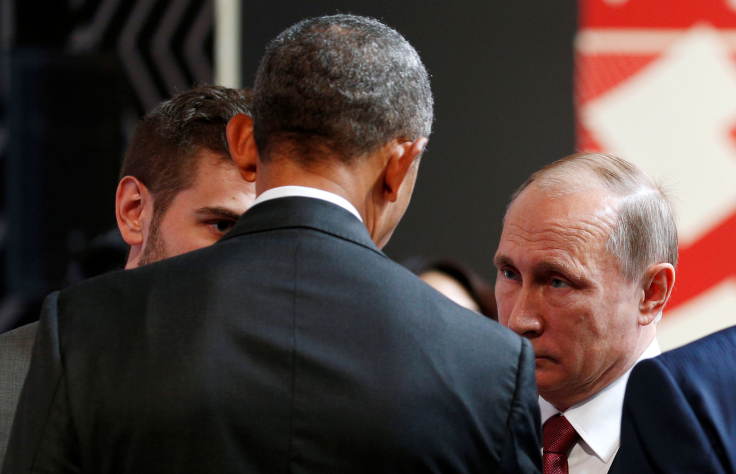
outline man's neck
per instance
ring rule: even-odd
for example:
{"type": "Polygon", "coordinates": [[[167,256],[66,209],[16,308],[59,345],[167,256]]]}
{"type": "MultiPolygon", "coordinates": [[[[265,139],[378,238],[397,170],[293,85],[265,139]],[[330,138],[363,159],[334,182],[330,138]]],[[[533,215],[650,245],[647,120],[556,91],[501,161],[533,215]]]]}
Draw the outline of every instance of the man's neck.
{"type": "Polygon", "coordinates": [[[278,162],[270,161],[265,164],[259,162],[258,171],[258,178],[256,182],[256,193],[259,197],[266,190],[284,186],[299,186],[317,189],[332,193],[345,199],[353,205],[366,223],[366,196],[370,192],[368,184],[359,169],[333,161],[326,165],[321,166],[317,165],[306,167],[290,160],[275,158],[278,162]]]}

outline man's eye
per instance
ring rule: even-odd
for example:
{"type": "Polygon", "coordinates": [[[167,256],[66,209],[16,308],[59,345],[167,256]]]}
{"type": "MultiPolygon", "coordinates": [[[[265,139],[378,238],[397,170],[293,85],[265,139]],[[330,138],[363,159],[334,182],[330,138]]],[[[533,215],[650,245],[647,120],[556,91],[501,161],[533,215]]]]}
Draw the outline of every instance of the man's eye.
{"type": "Polygon", "coordinates": [[[512,279],[516,278],[516,273],[511,270],[507,269],[503,269],[502,271],[506,279],[512,279]]]}
{"type": "Polygon", "coordinates": [[[217,231],[224,234],[230,231],[233,227],[236,222],[229,220],[223,220],[219,221],[216,221],[209,224],[217,231]]]}
{"type": "Polygon", "coordinates": [[[551,281],[551,285],[555,288],[559,289],[563,288],[567,288],[569,286],[566,282],[562,280],[557,278],[553,278],[551,281]]]}

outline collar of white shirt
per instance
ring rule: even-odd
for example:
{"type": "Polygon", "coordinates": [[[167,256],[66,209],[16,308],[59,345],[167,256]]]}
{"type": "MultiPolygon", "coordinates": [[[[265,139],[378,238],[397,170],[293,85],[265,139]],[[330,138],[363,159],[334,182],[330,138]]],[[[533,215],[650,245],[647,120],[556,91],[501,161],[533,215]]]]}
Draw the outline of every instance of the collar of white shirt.
{"type": "Polygon", "coordinates": [[[355,207],[347,200],[342,197],[330,192],[314,188],[301,186],[281,186],[265,191],[255,199],[252,205],[253,206],[269,200],[287,197],[291,197],[295,196],[319,199],[333,203],[345,209],[353,214],[362,222],[364,221],[355,207]]]}
{"type": "MultiPolygon", "coordinates": [[[[630,368],[625,374],[608,386],[593,396],[571,407],[563,413],[582,439],[602,462],[607,464],[620,445],[620,427],[625,389],[631,370],[630,368]]],[[[539,397],[542,424],[561,411],[541,397],[539,397]]],[[[636,362],[654,357],[661,353],[658,343],[655,339],[636,362]]]]}

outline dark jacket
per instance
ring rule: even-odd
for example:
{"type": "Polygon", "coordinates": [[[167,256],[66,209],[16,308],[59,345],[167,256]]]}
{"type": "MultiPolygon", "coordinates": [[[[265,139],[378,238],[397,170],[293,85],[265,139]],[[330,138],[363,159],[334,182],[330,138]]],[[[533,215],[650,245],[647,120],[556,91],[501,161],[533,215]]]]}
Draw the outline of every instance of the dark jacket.
{"type": "Polygon", "coordinates": [[[31,356],[31,352],[38,323],[31,323],[0,335],[0,468],[3,460],[12,423],[21,389],[27,374],[31,356]]]}
{"type": "Polygon", "coordinates": [[[349,212],[333,204],[312,198],[290,197],[257,204],[242,217],[231,232],[214,246],[133,270],[97,278],[50,296],[46,302],[28,379],[21,398],[3,474],[38,472],[140,473],[372,473],[449,472],[455,473],[540,472],[540,432],[534,373],[534,357],[530,344],[496,323],[456,305],[384,255],[372,242],[364,225],[349,212]]]}
{"type": "Polygon", "coordinates": [[[618,455],[621,474],[667,473],[730,474],[736,473],[736,326],[722,331],[652,359],[640,362],[633,370],[627,385],[622,419],[621,446],[618,455]]]}

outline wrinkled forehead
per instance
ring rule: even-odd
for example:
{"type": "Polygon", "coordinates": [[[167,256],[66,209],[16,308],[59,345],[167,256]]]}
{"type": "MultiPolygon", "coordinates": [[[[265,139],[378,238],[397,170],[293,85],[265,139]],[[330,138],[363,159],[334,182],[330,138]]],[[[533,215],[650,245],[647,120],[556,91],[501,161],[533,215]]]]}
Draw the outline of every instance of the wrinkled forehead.
{"type": "Polygon", "coordinates": [[[553,195],[532,185],[521,193],[509,208],[505,218],[499,251],[515,249],[523,254],[526,251],[542,251],[562,258],[566,256],[577,260],[588,259],[592,254],[607,252],[606,245],[617,217],[618,199],[602,190],[591,190],[561,195],[553,195]]]}

